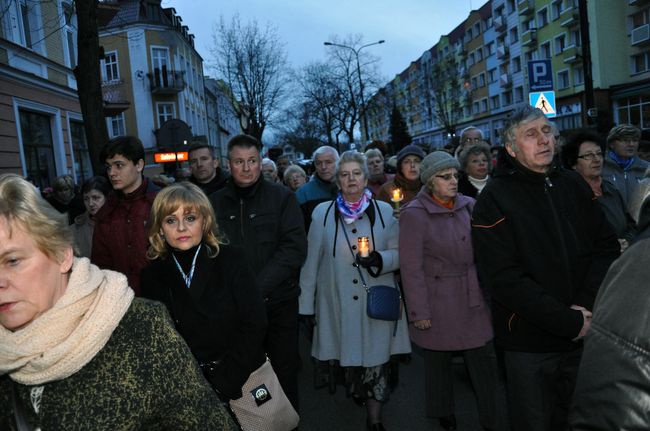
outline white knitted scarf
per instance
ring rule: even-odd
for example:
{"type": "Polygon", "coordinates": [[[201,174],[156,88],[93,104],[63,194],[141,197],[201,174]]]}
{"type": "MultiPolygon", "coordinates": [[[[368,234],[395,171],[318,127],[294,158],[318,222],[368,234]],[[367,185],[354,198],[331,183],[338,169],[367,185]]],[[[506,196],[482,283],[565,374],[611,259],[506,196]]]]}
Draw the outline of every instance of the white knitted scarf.
{"type": "Polygon", "coordinates": [[[14,332],[8,330],[0,325],[0,375],[9,374],[14,381],[27,385],[38,385],[66,378],[78,371],[95,357],[107,342],[132,302],[134,295],[133,290],[129,288],[126,277],[120,273],[102,270],[91,264],[87,258],[75,258],[65,293],[52,308],[41,315],[25,327],[14,332]]]}

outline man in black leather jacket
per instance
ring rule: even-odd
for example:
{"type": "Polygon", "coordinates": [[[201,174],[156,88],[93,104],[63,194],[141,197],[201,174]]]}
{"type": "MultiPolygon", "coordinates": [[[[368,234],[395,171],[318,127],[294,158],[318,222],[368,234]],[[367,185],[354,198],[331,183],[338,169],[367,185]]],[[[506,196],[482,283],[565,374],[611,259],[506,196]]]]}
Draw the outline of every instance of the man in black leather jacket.
{"type": "Polygon", "coordinates": [[[578,375],[570,421],[572,430],[608,431],[613,430],[646,430],[650,429],[650,333],[648,281],[650,277],[650,239],[646,239],[630,247],[611,267],[600,289],[596,302],[590,331],[586,338],[583,355],[578,375]]]}
{"type": "Polygon", "coordinates": [[[210,199],[215,211],[219,228],[223,231],[231,244],[244,247],[247,258],[256,275],[256,280],[261,290],[266,304],[268,327],[265,343],[265,348],[284,391],[294,406],[298,411],[297,376],[299,360],[298,347],[298,321],[299,271],[306,256],[307,244],[300,207],[293,193],[286,187],[266,181],[261,175],[261,145],[256,138],[246,135],[237,135],[228,142],[228,149],[231,177],[224,188],[211,195],[210,199]]]}
{"type": "Polygon", "coordinates": [[[527,106],[512,114],[510,123],[505,132],[505,149],[499,155],[497,166],[492,179],[479,196],[473,212],[473,237],[480,280],[492,298],[495,340],[504,353],[510,414],[513,431],[553,431],[566,429],[567,416],[581,352],[581,339],[589,328],[593,303],[600,284],[610,264],[618,255],[619,246],[614,233],[584,180],[576,172],[562,170],[554,161],[555,149],[554,128],[540,110],[527,106]]]}

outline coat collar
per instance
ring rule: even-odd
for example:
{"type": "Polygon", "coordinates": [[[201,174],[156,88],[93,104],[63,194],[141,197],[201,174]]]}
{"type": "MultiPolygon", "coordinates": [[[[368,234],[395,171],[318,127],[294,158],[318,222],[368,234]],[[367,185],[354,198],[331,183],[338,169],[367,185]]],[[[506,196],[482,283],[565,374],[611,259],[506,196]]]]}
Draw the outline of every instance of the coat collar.
{"type": "Polygon", "coordinates": [[[456,212],[466,207],[471,203],[472,199],[468,197],[461,194],[458,194],[455,200],[454,206],[452,210],[447,209],[440,205],[435,202],[430,195],[425,186],[423,186],[417,194],[416,198],[420,203],[425,210],[430,214],[456,212]]]}
{"type": "MultiPolygon", "coordinates": [[[[199,252],[191,285],[189,291],[190,297],[197,309],[201,310],[201,298],[205,291],[217,260],[209,257],[207,248],[204,244],[199,252]]],[[[174,296],[174,303],[179,302],[179,293],[186,288],[183,280],[175,264],[172,256],[169,255],[161,261],[161,279],[167,282],[174,296]]]]}

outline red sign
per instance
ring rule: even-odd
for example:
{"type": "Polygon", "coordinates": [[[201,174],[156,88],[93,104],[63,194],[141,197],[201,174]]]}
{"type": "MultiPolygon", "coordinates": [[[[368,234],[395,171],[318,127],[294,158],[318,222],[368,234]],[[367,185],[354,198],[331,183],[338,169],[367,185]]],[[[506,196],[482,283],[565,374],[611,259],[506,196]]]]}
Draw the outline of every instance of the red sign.
{"type": "Polygon", "coordinates": [[[164,163],[180,161],[188,161],[188,152],[167,152],[163,153],[154,153],[154,159],[156,163],[164,163]]]}

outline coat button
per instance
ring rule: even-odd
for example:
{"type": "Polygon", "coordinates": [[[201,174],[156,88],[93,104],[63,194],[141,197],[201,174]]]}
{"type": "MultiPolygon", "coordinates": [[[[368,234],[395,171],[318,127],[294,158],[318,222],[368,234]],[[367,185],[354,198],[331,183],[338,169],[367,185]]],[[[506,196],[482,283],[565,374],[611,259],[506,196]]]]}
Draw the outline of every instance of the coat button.
{"type": "Polygon", "coordinates": [[[353,229],[352,231],[353,235],[355,233],[357,233],[357,229],[353,229]]]}
{"type": "Polygon", "coordinates": [[[451,217],[454,217],[454,213],[452,212],[453,213],[449,213],[450,218],[451,217]]]}
{"type": "Polygon", "coordinates": [[[358,283],[358,280],[357,279],[353,279],[353,283],[356,284],[358,283]]]}
{"type": "Polygon", "coordinates": [[[352,249],[355,250],[357,249],[357,246],[356,245],[352,245],[352,249]]]}
{"type": "Polygon", "coordinates": [[[358,300],[358,296],[356,295],[354,295],[353,298],[354,300],[358,300]]]}

